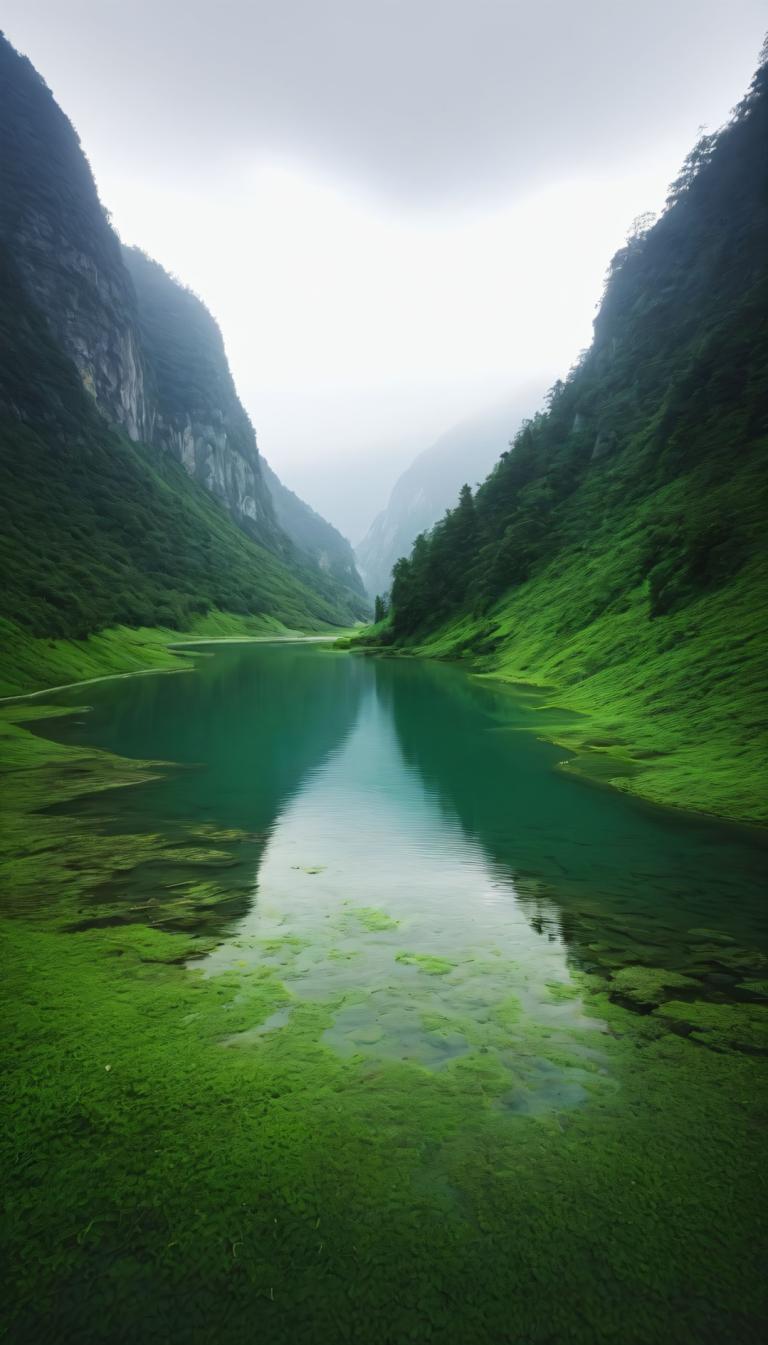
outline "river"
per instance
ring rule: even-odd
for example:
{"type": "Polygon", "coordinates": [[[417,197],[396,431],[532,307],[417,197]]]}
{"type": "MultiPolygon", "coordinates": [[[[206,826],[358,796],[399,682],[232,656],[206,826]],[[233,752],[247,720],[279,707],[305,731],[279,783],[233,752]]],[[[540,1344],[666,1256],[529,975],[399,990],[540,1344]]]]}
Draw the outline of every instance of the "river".
{"type": "MultiPolygon", "coordinates": [[[[83,904],[68,934],[110,932],[142,922],[193,941],[179,974],[204,987],[280,986],[272,1000],[237,988],[238,1019],[217,1029],[213,1048],[257,1087],[280,1066],[315,1129],[307,1180],[325,1213],[333,1197],[316,1195],[317,1136],[323,1135],[330,1174],[346,1198],[317,1256],[338,1258],[330,1280],[300,1248],[282,1248],[271,1278],[292,1280],[291,1306],[272,1319],[274,1293],[257,1295],[274,1339],[521,1341],[757,1340],[763,1325],[755,1302],[758,1145],[744,1102],[754,1100],[765,995],[765,841],[759,834],[651,806],[561,770],[563,751],[545,737],[567,718],[535,692],[497,686],[440,663],[362,656],[299,644],[201,646],[194,672],[106,682],[57,694],[56,702],[90,709],[41,727],[56,739],[169,763],[152,783],[87,799],[65,809],[118,836],[154,832],[179,840],[179,861],[117,872],[83,904]],[[220,850],[200,875],[180,842],[191,830],[220,850]],[[347,1258],[367,1241],[371,1259],[356,1273],[347,1258]]],[[[290,1129],[285,1164],[300,1163],[310,1141],[290,1129]]],[[[256,1226],[241,1238],[260,1265],[256,1226]]]]}

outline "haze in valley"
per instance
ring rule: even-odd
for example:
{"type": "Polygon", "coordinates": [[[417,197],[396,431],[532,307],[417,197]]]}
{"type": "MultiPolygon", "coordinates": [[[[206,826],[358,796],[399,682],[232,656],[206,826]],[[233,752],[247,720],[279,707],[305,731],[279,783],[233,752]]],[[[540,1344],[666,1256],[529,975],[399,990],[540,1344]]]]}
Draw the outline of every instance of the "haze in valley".
{"type": "Polygon", "coordinates": [[[607,260],[638,213],[658,208],[702,121],[712,130],[721,124],[749,81],[761,40],[764,10],[759,0],[651,0],[640,8],[603,0],[510,4],[508,0],[285,0],[280,4],[235,0],[215,7],[204,0],[116,3],[99,0],[5,0],[6,35],[42,72],[78,130],[105,202],[124,241],[142,247],[202,296],[222,327],[238,390],[256,426],[262,450],[284,481],[356,542],[363,536],[403,468],[455,423],[563,375],[587,343],[607,260]]]}

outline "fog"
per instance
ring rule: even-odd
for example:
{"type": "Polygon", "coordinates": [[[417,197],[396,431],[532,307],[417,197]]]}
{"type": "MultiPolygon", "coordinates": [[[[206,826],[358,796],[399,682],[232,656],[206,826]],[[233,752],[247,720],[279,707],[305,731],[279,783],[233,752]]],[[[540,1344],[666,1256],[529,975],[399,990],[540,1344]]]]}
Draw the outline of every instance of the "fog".
{"type": "Polygon", "coordinates": [[[666,187],[702,125],[714,130],[747,87],[762,39],[763,0],[651,0],[641,7],[610,0],[517,4],[510,0],[251,0],[133,0],[5,0],[2,23],[8,36],[38,67],[80,134],[105,202],[124,241],[140,245],[201,295],[221,324],[238,389],[256,427],[261,448],[285,482],[357,541],[411,458],[451,424],[531,384],[545,386],[564,373],[587,342],[606,266],[637,213],[662,206],[666,187]]]}

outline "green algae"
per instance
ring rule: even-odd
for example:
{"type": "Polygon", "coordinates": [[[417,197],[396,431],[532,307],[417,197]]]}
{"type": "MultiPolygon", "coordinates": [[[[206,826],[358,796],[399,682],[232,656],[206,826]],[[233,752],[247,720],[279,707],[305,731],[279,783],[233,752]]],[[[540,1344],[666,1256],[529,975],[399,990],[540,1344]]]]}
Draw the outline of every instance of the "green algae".
{"type": "Polygon", "coordinates": [[[445,976],[455,969],[456,963],[444,958],[431,955],[408,952],[401,952],[396,955],[396,961],[407,966],[412,966],[428,975],[435,976],[445,976]]]}
{"type": "MultiPolygon", "coordinates": [[[[570,1341],[594,1344],[761,1340],[765,1323],[758,1259],[764,1188],[759,1062],[750,1051],[753,1015],[722,1015],[727,1006],[678,1002],[644,1018],[611,1001],[606,976],[580,974],[550,993],[552,1020],[539,1023],[526,1011],[526,969],[507,956],[456,962],[426,954],[400,953],[393,961],[428,973],[449,990],[454,1012],[415,1007],[406,993],[375,985],[312,1000],[298,1000],[286,974],[307,945],[297,936],[236,941],[260,960],[202,976],[199,958],[215,941],[178,928],[156,927],[151,907],[134,922],[61,934],[75,911],[114,909],[103,890],[117,871],[132,882],[149,867],[152,889],[177,861],[202,871],[173,890],[184,903],[222,899],[227,885],[210,877],[206,850],[159,835],[101,835],[75,814],[42,815],[34,809],[119,783],[137,785],[160,767],[68,749],[24,733],[16,743],[13,824],[0,840],[25,895],[1,926],[5,952],[4,1018],[8,1035],[4,1147],[11,1260],[10,1338],[21,1343],[43,1340],[251,1343],[257,1333],[274,1342],[440,1340],[451,1345],[570,1341]],[[437,1043],[431,1060],[392,1058],[385,1050],[411,1016],[437,1043]],[[339,1022],[352,1011],[352,1055],[329,1046],[339,1022]]],[[[706,939],[703,965],[723,945],[706,939]]]]}
{"type": "Polygon", "coordinates": [[[399,922],[385,912],[372,907],[356,907],[349,909],[349,914],[367,931],[376,933],[392,931],[398,928],[399,922]]]}
{"type": "Polygon", "coordinates": [[[669,998],[669,991],[701,991],[701,983],[678,972],[648,967],[635,966],[622,968],[611,977],[611,997],[626,1002],[643,1009],[657,1006],[669,998]]]}
{"type": "Polygon", "coordinates": [[[662,1004],[655,1010],[656,1014],[687,1034],[694,1040],[718,1050],[738,1050],[768,1053],[768,1008],[749,1005],[670,1001],[662,1004]]]}

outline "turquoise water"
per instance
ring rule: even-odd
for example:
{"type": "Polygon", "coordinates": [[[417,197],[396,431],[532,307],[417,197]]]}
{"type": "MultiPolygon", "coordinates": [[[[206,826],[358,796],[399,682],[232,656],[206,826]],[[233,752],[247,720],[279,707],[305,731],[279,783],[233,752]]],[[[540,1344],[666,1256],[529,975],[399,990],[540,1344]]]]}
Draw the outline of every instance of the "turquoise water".
{"type": "MultiPolygon", "coordinates": [[[[766,1313],[760,1278],[766,1030],[765,839],[757,834],[653,808],[559,770],[563,752],[540,736],[564,720],[536,695],[475,680],[454,666],[354,655],[300,643],[203,648],[194,671],[75,687],[57,699],[89,710],[44,723],[39,731],[161,764],[152,783],[96,794],[64,809],[130,854],[132,868],[94,864],[92,881],[50,894],[41,881],[28,950],[45,938],[42,967],[22,989],[36,1007],[20,1103],[40,1184],[16,1195],[23,1226],[22,1274],[31,1283],[19,1338],[191,1342],[447,1342],[451,1345],[660,1345],[763,1340],[766,1313]],[[162,838],[147,860],[135,837],[162,838]]],[[[89,866],[89,845],[74,841],[72,863],[89,866]]]]}
{"type": "MultiPolygon", "coordinates": [[[[760,836],[652,807],[558,771],[563,751],[537,736],[564,714],[542,708],[541,698],[472,679],[455,667],[411,661],[350,656],[299,643],[207,647],[194,673],[102,683],[89,689],[90,712],[58,727],[59,735],[131,756],[176,762],[159,781],[110,799],[114,826],[127,829],[240,828],[246,835],[216,878],[226,897],[198,912],[185,905],[182,923],[221,940],[200,964],[205,975],[271,961],[264,941],[299,940],[276,953],[293,994],[315,1000],[375,984],[380,994],[341,1009],[326,1040],[336,1051],[418,1060],[436,1069],[469,1046],[451,1024],[513,992],[538,1020],[554,1028],[582,1024],[579,998],[552,1003],[552,983],[569,984],[571,966],[607,974],[629,963],[679,970],[699,965],[704,985],[715,998],[737,996],[745,976],[759,974],[765,935],[765,842],[760,836]],[[446,1020],[442,1035],[422,1030],[425,1012],[446,1020]],[[424,956],[446,963],[425,969],[424,956]]],[[[124,880],[126,907],[136,907],[137,884],[151,888],[158,879],[151,867],[124,880]]],[[[120,883],[98,895],[123,917],[120,883]]],[[[174,910],[162,908],[158,922],[174,929],[174,910]]],[[[550,1077],[539,1083],[557,1095],[563,1081],[550,1077]]],[[[77,703],[83,691],[70,691],[64,699],[77,703]]],[[[580,1094],[571,1074],[566,1092],[580,1094]]],[[[85,807],[104,810],[103,797],[85,807]]]]}

